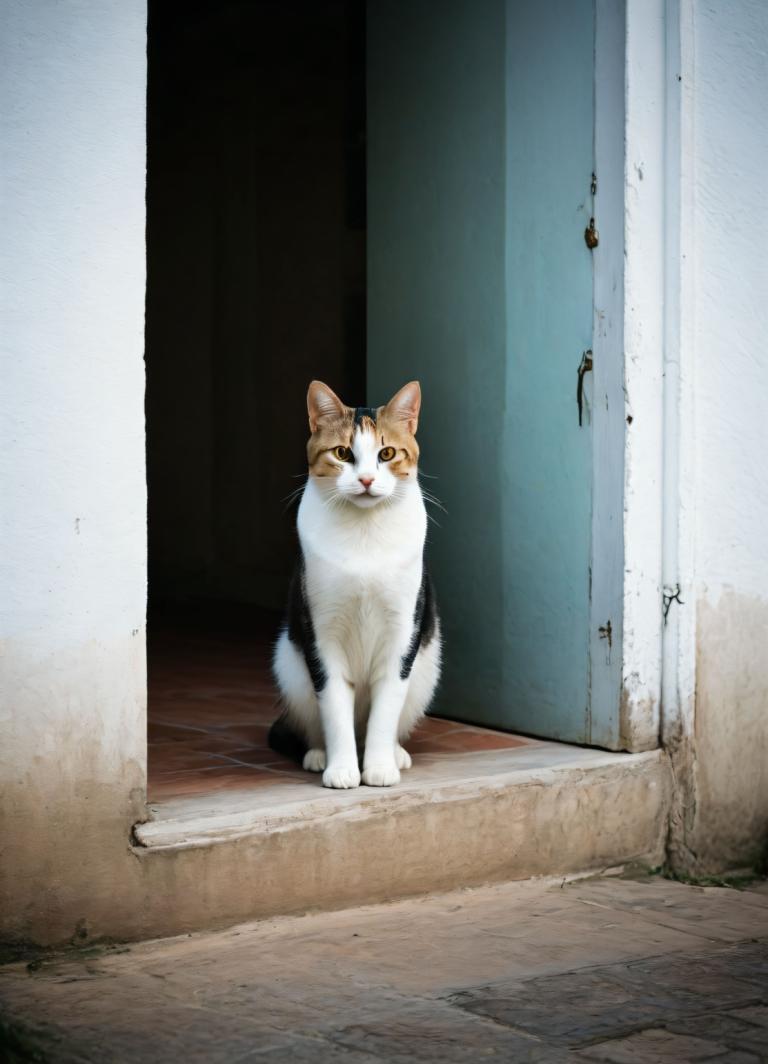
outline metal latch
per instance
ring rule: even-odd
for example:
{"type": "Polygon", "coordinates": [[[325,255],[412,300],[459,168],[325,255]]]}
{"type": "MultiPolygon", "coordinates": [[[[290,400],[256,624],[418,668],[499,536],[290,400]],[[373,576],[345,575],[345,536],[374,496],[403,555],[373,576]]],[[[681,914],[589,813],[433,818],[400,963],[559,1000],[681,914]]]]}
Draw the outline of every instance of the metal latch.
{"type": "Polygon", "coordinates": [[[578,417],[579,427],[582,427],[584,398],[583,394],[584,384],[584,375],[593,369],[593,353],[590,348],[583,352],[577,373],[577,391],[576,395],[578,410],[578,417]]]}

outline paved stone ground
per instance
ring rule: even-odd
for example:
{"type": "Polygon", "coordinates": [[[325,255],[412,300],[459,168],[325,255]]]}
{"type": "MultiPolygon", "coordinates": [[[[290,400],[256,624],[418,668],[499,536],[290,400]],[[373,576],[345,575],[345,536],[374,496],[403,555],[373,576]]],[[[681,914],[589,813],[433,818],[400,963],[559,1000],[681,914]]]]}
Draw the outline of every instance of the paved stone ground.
{"type": "Polygon", "coordinates": [[[445,1064],[491,1060],[518,1062],[658,1062],[715,1061],[738,1064],[768,1060],[768,888],[764,882],[743,891],[686,886],[659,878],[631,879],[608,875],[599,878],[500,885],[373,907],[242,925],[232,930],[103,949],[95,948],[0,968],[0,1010],[6,1019],[4,1059],[58,1062],[285,1064],[438,1062],[445,1064]]]}

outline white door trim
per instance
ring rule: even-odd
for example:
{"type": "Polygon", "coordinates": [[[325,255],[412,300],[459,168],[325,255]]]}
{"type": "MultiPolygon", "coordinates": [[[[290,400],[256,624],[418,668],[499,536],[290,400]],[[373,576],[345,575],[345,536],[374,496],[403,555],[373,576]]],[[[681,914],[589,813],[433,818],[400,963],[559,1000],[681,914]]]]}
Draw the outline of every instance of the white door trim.
{"type": "Polygon", "coordinates": [[[691,596],[693,581],[693,320],[691,315],[693,216],[692,138],[693,0],[625,0],[626,18],[624,244],[624,374],[626,430],[624,454],[624,534],[622,728],[629,749],[638,750],[669,741],[692,727],[695,678],[695,611],[691,596]]]}
{"type": "Polygon", "coordinates": [[[624,378],[626,431],[624,453],[624,561],[622,697],[622,730],[628,750],[645,749],[658,744],[661,681],[662,494],[663,480],[663,380],[665,223],[665,0],[626,0],[624,226],[624,378]]]}

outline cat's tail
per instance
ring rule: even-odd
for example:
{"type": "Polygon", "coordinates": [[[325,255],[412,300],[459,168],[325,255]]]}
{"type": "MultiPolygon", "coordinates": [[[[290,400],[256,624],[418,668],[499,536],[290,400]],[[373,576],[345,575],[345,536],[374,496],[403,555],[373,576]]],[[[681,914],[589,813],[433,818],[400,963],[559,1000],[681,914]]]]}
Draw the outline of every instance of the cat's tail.
{"type": "Polygon", "coordinates": [[[271,727],[268,734],[268,744],[272,750],[291,760],[301,764],[308,749],[305,739],[294,730],[290,724],[287,711],[283,711],[271,727]]]}

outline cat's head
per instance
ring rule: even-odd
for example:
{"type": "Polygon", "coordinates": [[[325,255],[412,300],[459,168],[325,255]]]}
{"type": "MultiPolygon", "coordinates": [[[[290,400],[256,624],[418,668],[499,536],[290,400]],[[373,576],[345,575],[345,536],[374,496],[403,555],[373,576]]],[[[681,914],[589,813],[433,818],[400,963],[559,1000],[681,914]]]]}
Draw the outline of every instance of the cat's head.
{"type": "Polygon", "coordinates": [[[421,401],[420,385],[416,381],[405,384],[385,406],[374,408],[354,408],[346,406],[328,386],[319,381],[313,381],[308,388],[307,403],[311,435],[307,445],[309,475],[336,497],[362,508],[370,508],[384,500],[397,498],[409,482],[416,479],[419,450],[415,437],[421,401]]]}

